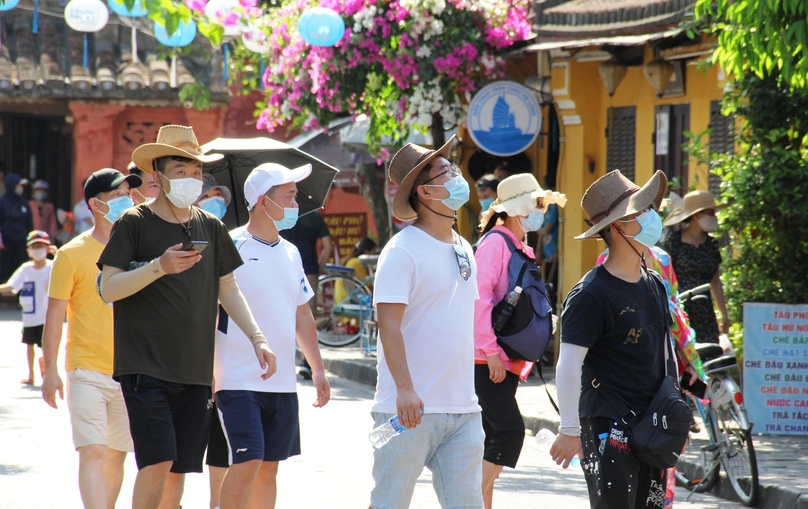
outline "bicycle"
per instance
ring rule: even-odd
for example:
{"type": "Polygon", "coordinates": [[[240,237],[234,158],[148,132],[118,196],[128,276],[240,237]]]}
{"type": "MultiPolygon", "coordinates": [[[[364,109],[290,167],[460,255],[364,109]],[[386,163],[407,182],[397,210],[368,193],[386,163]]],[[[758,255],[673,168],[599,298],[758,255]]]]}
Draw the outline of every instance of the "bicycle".
{"type": "Polygon", "coordinates": [[[363,255],[359,257],[360,263],[369,269],[369,276],[363,280],[358,278],[353,268],[336,265],[326,265],[325,274],[319,278],[317,290],[318,302],[315,320],[318,333],[318,340],[322,345],[340,347],[352,344],[359,339],[363,324],[361,318],[362,296],[370,297],[372,294],[370,289],[374,279],[373,271],[376,265],[378,256],[374,255],[363,255]]]}
{"type": "MultiPolygon", "coordinates": [[[[752,438],[752,424],[748,419],[740,387],[727,372],[738,365],[735,355],[724,355],[723,349],[718,344],[697,344],[696,349],[703,363],[704,371],[708,378],[706,398],[703,402],[696,398],[689,398],[694,401],[709,439],[709,443],[700,447],[700,467],[685,473],[689,469],[676,466],[676,483],[693,492],[702,493],[712,489],[719,479],[719,470],[722,466],[730,483],[742,504],[750,507],[755,504],[759,491],[758,468],[752,438]]],[[[706,284],[681,293],[679,297],[680,305],[689,300],[708,298],[704,294],[710,291],[710,285],[706,284]]]]}

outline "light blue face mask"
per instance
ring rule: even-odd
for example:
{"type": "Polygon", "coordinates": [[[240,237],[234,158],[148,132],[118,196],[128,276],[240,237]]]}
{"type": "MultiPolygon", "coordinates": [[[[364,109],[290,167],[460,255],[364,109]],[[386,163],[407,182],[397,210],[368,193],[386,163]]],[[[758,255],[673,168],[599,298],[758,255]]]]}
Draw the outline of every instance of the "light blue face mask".
{"type": "Polygon", "coordinates": [[[282,207],[267,197],[268,200],[283,210],[284,216],[282,219],[278,220],[273,219],[269,214],[265,212],[270,219],[272,219],[276,227],[279,231],[291,229],[297,222],[299,214],[299,208],[294,208],[282,207]]]}
{"type": "Polygon", "coordinates": [[[482,211],[487,211],[490,207],[495,199],[496,198],[488,198],[480,200],[480,203],[482,211]]]}
{"type": "MultiPolygon", "coordinates": [[[[662,222],[658,213],[651,208],[635,218],[641,228],[640,232],[633,236],[634,240],[649,248],[654,246],[659,240],[661,236],[663,228],[662,222]]],[[[620,221],[624,223],[629,221],[620,221]]]]}
{"type": "Polygon", "coordinates": [[[470,188],[468,182],[461,176],[459,175],[441,185],[449,192],[449,197],[442,199],[441,202],[449,208],[453,210],[457,210],[465,204],[469,200],[470,194],[470,188]]]}
{"type": "Polygon", "coordinates": [[[129,196],[120,196],[109,201],[108,203],[98,199],[98,201],[108,206],[108,213],[104,214],[104,218],[113,224],[121,215],[126,210],[134,206],[134,203],[129,196]]]}
{"type": "Polygon", "coordinates": [[[526,233],[536,231],[540,229],[543,224],[544,220],[544,214],[542,210],[536,209],[532,209],[529,213],[527,217],[519,217],[521,222],[522,226],[526,233]]]}
{"type": "Polygon", "coordinates": [[[200,201],[197,205],[202,209],[214,215],[221,220],[224,216],[226,212],[226,202],[224,198],[219,196],[214,196],[200,201]]]}

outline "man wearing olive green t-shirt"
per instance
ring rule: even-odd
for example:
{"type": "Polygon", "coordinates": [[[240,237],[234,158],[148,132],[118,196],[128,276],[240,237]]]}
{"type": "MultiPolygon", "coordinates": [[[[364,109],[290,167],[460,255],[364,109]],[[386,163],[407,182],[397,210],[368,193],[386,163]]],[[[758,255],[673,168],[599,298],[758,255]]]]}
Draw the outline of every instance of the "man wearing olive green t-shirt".
{"type": "Polygon", "coordinates": [[[123,465],[127,452],[133,451],[126,408],[119,384],[112,379],[113,367],[113,310],[99,296],[97,289],[98,268],[95,263],[108,241],[113,222],[121,212],[132,205],[128,188],[140,186],[141,179],[135,175],[126,176],[113,169],[103,169],[94,173],[85,183],[85,198],[95,220],[94,228],[78,236],[60,249],[54,260],[49,290],[49,299],[43,337],[43,353],[46,373],[42,385],[43,400],[56,409],[56,391],[63,400],[64,387],[57,369],[57,358],[65,314],[68,322],[66,349],[67,390],[74,445],[79,453],[79,483],[82,500],[86,508],[106,509],[114,507],[123,479],[123,465]]]}

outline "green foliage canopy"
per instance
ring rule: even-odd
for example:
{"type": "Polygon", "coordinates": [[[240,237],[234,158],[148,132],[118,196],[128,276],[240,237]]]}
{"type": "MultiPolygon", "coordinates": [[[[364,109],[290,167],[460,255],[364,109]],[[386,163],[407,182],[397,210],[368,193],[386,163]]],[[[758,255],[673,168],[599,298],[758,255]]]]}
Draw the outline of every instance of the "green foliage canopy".
{"type": "Polygon", "coordinates": [[[751,71],[760,78],[776,74],[780,80],[795,89],[805,88],[808,83],[808,0],[698,0],[695,9],[696,18],[709,24],[711,30],[718,38],[719,46],[713,54],[713,60],[732,75],[737,77],[751,71]]]}

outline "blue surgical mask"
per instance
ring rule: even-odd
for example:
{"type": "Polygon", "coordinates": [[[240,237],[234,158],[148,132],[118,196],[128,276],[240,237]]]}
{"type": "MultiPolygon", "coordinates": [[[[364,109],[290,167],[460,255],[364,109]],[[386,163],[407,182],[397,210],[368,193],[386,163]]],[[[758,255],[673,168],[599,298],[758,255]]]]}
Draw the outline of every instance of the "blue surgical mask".
{"type": "Polygon", "coordinates": [[[532,209],[529,213],[527,217],[519,217],[523,228],[526,233],[536,231],[540,229],[544,221],[544,214],[542,210],[536,209],[532,209]]]}
{"type": "Polygon", "coordinates": [[[134,206],[134,203],[129,196],[121,196],[111,200],[108,202],[98,201],[108,206],[108,213],[104,214],[104,218],[113,224],[121,215],[126,210],[134,206]]]}
{"type": "Polygon", "coordinates": [[[659,240],[661,236],[663,228],[662,222],[658,213],[651,208],[635,218],[641,228],[640,232],[633,236],[634,240],[649,248],[654,246],[659,240]]]}
{"type": "Polygon", "coordinates": [[[221,220],[224,216],[226,212],[226,202],[224,198],[219,196],[215,196],[201,200],[197,205],[202,209],[212,214],[221,220]]]}
{"type": "Polygon", "coordinates": [[[278,220],[273,219],[269,214],[265,212],[270,219],[272,219],[276,227],[279,231],[291,229],[297,222],[299,213],[299,209],[297,208],[282,207],[267,197],[268,200],[283,210],[284,216],[282,219],[278,220]]]}
{"type": "Polygon", "coordinates": [[[484,211],[488,210],[492,204],[495,199],[493,198],[488,198],[480,200],[481,210],[484,211]]]}
{"type": "Polygon", "coordinates": [[[457,176],[443,184],[443,185],[449,193],[449,197],[442,199],[441,202],[449,208],[453,210],[457,210],[465,204],[469,200],[470,194],[470,188],[468,182],[461,176],[457,176]]]}
{"type": "Polygon", "coordinates": [[[34,191],[33,196],[34,200],[41,201],[46,201],[48,197],[48,193],[44,191],[34,191]]]}

